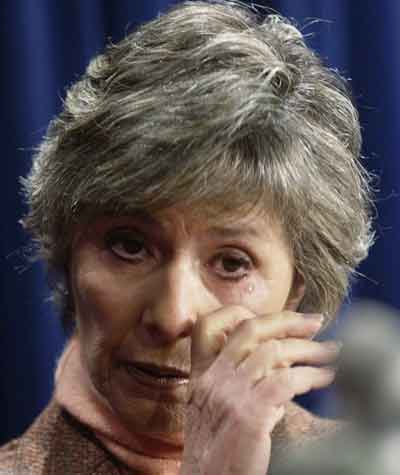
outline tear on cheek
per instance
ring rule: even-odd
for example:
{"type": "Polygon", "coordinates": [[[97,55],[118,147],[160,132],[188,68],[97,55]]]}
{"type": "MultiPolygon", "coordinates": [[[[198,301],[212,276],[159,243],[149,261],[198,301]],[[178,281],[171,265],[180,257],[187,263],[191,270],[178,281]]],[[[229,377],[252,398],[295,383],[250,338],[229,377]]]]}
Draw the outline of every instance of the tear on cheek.
{"type": "Polygon", "coordinates": [[[222,303],[228,305],[241,305],[246,307],[256,313],[265,313],[264,305],[268,302],[270,294],[270,288],[263,282],[257,282],[253,280],[247,280],[240,283],[225,291],[222,295],[222,303]]]}
{"type": "Polygon", "coordinates": [[[240,304],[246,307],[257,315],[260,315],[274,311],[280,310],[279,306],[278,301],[282,300],[282,307],[284,303],[283,297],[272,291],[270,283],[267,281],[251,281],[243,284],[244,289],[241,289],[240,304]]]}

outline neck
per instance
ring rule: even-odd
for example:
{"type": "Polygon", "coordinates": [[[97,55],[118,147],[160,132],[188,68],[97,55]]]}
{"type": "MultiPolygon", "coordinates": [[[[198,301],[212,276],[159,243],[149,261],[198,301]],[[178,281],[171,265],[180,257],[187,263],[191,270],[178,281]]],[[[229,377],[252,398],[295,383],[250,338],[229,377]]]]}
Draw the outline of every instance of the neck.
{"type": "MultiPolygon", "coordinates": [[[[171,475],[179,473],[180,462],[183,446],[176,443],[176,434],[170,437],[166,434],[152,435],[150,436],[136,432],[133,427],[128,427],[120,420],[107,402],[96,390],[82,361],[80,344],[78,339],[74,336],[68,344],[59,361],[55,377],[55,397],[59,404],[83,424],[89,427],[105,447],[120,461],[134,471],[138,471],[150,474],[171,475]]],[[[182,434],[177,438],[182,440],[182,434]]]]}

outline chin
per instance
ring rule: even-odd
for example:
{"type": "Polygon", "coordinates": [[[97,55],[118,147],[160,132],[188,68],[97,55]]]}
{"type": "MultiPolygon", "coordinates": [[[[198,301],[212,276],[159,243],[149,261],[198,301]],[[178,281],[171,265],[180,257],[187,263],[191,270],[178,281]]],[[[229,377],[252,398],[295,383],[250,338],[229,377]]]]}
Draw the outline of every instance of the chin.
{"type": "Polygon", "coordinates": [[[152,388],[145,387],[135,381],[127,380],[126,375],[116,375],[107,385],[103,394],[112,408],[119,417],[121,421],[128,429],[142,434],[158,436],[166,435],[169,440],[173,441],[175,435],[177,444],[181,441],[185,418],[186,404],[186,386],[178,388],[172,391],[159,390],[152,388]]]}

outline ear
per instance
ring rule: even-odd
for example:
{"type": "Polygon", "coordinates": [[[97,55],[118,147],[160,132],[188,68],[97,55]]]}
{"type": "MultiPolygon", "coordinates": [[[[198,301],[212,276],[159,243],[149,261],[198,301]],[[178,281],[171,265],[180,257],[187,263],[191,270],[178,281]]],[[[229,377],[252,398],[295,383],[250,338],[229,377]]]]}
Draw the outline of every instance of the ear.
{"type": "Polygon", "coordinates": [[[286,302],[285,306],[285,310],[293,311],[296,312],[305,294],[306,289],[305,285],[305,281],[303,275],[296,269],[293,279],[292,287],[286,302]]]}

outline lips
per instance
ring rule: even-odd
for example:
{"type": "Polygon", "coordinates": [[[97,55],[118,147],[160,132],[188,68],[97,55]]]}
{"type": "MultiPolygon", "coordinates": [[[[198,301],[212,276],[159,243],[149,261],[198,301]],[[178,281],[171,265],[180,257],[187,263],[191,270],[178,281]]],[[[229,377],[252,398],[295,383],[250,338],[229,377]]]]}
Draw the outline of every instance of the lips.
{"type": "Polygon", "coordinates": [[[173,388],[187,383],[189,378],[189,373],[176,367],[168,366],[160,366],[148,363],[134,362],[124,362],[124,367],[130,376],[134,378],[138,381],[143,384],[161,389],[173,388]]]}

